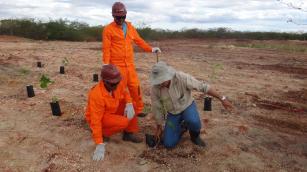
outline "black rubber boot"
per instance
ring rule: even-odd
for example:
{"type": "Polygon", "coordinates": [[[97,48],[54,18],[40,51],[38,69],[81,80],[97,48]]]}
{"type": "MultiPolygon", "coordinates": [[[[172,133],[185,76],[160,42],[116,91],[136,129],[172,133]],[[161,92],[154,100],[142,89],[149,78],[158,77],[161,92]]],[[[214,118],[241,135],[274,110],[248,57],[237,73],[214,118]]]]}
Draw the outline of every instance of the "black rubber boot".
{"type": "Polygon", "coordinates": [[[190,131],[189,131],[191,139],[191,140],[194,144],[199,146],[202,147],[206,147],[206,143],[201,139],[199,135],[200,135],[200,132],[190,131]]]}
{"type": "Polygon", "coordinates": [[[181,125],[181,131],[180,136],[181,136],[186,132],[188,131],[188,124],[184,121],[182,121],[180,125],[181,125]]]}
{"type": "Polygon", "coordinates": [[[110,141],[110,137],[103,136],[103,141],[105,142],[109,142],[110,141]]]}
{"type": "Polygon", "coordinates": [[[142,118],[147,116],[147,113],[140,112],[142,113],[138,113],[137,116],[142,118]]]}
{"type": "Polygon", "coordinates": [[[125,141],[130,141],[134,143],[141,143],[142,141],[142,139],[135,136],[135,134],[127,132],[125,132],[124,130],[122,139],[125,141]]]}

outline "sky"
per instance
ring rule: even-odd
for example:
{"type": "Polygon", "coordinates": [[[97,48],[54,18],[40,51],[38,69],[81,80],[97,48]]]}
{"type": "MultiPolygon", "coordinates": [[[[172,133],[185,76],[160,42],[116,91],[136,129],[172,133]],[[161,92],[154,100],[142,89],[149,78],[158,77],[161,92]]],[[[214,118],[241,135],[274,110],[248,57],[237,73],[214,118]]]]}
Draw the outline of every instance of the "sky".
{"type": "MultiPolygon", "coordinates": [[[[223,27],[239,31],[264,31],[287,32],[307,32],[307,0],[123,0],[128,12],[126,20],[130,21],[135,27],[141,27],[148,26],[152,28],[175,30],[190,29],[190,28],[207,29],[223,27]]],[[[46,0],[0,0],[0,19],[23,18],[35,18],[43,21],[47,21],[61,18],[76,21],[87,23],[92,26],[109,24],[113,19],[111,13],[112,4],[117,0],[46,0]]]]}

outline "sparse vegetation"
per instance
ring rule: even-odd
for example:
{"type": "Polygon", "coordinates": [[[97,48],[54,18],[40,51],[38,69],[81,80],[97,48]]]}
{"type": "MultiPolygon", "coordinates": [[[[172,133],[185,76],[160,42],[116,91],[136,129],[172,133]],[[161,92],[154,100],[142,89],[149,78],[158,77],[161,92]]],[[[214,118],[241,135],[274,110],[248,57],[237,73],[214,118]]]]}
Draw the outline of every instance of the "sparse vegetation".
{"type": "Polygon", "coordinates": [[[39,40],[57,40],[80,41],[101,41],[101,31],[102,27],[98,26],[90,27],[88,24],[74,21],[70,21],[62,19],[54,20],[50,20],[49,22],[43,23],[42,21],[33,19],[6,19],[0,21],[0,35],[11,35],[24,37],[39,40]]]}
{"type": "Polygon", "coordinates": [[[307,38],[307,33],[297,33],[275,32],[255,32],[239,31],[235,31],[229,28],[214,28],[206,30],[198,29],[187,29],[179,31],[161,30],[152,29],[148,27],[144,27],[146,28],[139,28],[138,30],[141,36],[145,39],[153,40],[174,39],[216,39],[214,38],[221,39],[242,39],[265,40],[306,40],[307,38]]]}
{"type": "Polygon", "coordinates": [[[254,48],[267,49],[278,50],[290,52],[303,52],[303,53],[307,52],[307,47],[303,45],[299,45],[283,44],[273,44],[257,43],[253,43],[249,44],[238,44],[234,46],[241,47],[254,48]]]}
{"type": "MultiPolygon", "coordinates": [[[[51,20],[45,23],[39,20],[31,19],[5,19],[0,21],[0,35],[11,35],[24,37],[39,40],[57,40],[80,41],[101,41],[101,35],[103,26],[90,26],[85,23],[74,21],[64,20],[66,19],[51,20]]],[[[151,40],[176,39],[188,39],[186,38],[207,39],[217,38],[226,39],[244,39],[267,40],[307,40],[307,33],[296,33],[274,32],[249,32],[235,31],[229,28],[215,28],[206,30],[196,29],[184,29],[179,31],[175,31],[159,29],[153,29],[144,24],[137,29],[139,33],[144,39],[151,40]]]]}

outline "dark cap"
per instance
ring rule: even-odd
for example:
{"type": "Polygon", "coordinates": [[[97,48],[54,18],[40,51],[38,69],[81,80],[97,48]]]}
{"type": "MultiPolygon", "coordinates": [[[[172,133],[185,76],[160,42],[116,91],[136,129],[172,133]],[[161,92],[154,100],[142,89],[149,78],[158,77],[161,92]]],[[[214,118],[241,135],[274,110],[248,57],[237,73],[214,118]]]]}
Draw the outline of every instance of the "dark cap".
{"type": "Polygon", "coordinates": [[[112,64],[107,64],[109,65],[103,65],[101,71],[101,76],[102,80],[110,83],[118,83],[122,78],[120,73],[116,66],[112,64]]]}
{"type": "Polygon", "coordinates": [[[127,13],[126,8],[124,4],[120,2],[115,2],[112,7],[112,15],[115,16],[125,16],[127,13]]]}

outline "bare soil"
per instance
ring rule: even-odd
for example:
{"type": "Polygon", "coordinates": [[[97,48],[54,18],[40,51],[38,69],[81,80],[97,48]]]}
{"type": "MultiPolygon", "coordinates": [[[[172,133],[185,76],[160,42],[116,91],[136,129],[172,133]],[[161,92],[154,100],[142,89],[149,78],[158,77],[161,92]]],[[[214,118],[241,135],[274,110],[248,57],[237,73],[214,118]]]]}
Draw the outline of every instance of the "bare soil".
{"type": "MultiPolygon", "coordinates": [[[[95,147],[91,137],[91,133],[84,119],[84,110],[87,100],[87,94],[90,88],[97,83],[92,82],[92,75],[99,72],[101,65],[101,42],[91,42],[35,41],[18,37],[0,36],[0,171],[134,171],[207,171],[212,172],[223,171],[236,171],[240,172],[251,171],[307,171],[307,54],[300,52],[290,52],[266,49],[239,48],[234,45],[241,43],[252,43],[252,40],[168,40],[150,43],[161,48],[163,52],[159,57],[175,68],[190,74],[201,80],[208,82],[220,92],[232,101],[236,109],[230,113],[225,111],[218,100],[213,100],[213,110],[209,112],[203,112],[203,93],[193,93],[197,103],[203,128],[200,135],[207,142],[207,147],[202,149],[192,144],[187,133],[177,147],[171,150],[167,150],[160,146],[154,149],[147,148],[145,143],[138,144],[128,143],[121,140],[121,134],[112,136],[106,147],[105,161],[95,162],[91,160],[95,147]],[[53,96],[58,97],[63,114],[59,117],[52,116],[49,104],[53,96]],[[42,74],[47,74],[54,83],[49,85],[47,89],[41,89],[39,85],[39,79],[42,74]],[[34,86],[36,96],[32,98],[27,98],[25,86],[30,84],[34,86]],[[66,66],[66,75],[58,74],[62,60],[66,57],[70,63],[66,66]],[[41,61],[44,65],[43,69],[36,67],[36,61],[41,61]]],[[[156,61],[156,55],[136,50],[135,56],[136,68],[141,81],[144,100],[146,104],[150,106],[150,91],[148,75],[152,66],[156,61]]],[[[143,138],[145,133],[153,133],[155,123],[150,116],[139,120],[141,130],[139,134],[143,138]]],[[[256,43],[277,44],[306,45],[306,42],[296,41],[258,41],[256,43]]]]}

